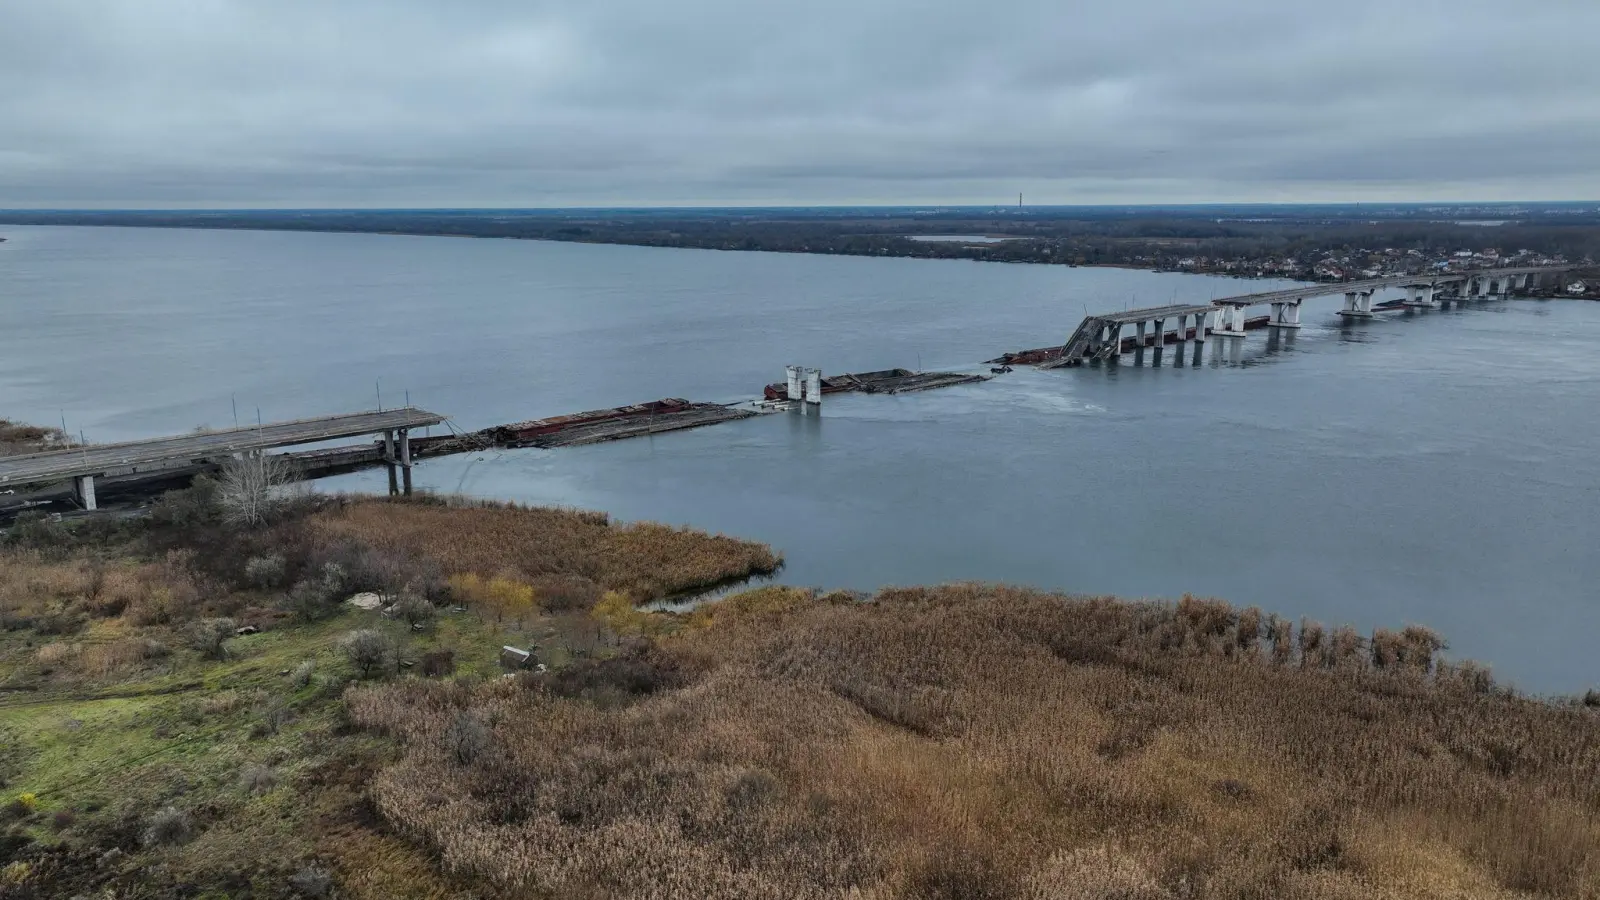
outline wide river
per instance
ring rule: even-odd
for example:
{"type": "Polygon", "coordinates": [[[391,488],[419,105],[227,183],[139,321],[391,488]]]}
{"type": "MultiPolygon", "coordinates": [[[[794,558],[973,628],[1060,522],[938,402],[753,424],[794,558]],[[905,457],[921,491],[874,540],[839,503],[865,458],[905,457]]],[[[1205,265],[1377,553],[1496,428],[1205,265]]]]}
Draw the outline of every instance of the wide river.
{"type": "MultiPolygon", "coordinates": [[[[582,448],[493,452],[420,464],[417,483],[443,491],[605,509],[622,519],[657,519],[767,541],[787,555],[784,583],[850,588],[974,579],[1137,597],[1215,596],[1289,615],[1370,628],[1424,622],[1448,636],[1454,656],[1478,658],[1529,691],[1573,693],[1600,681],[1600,453],[1600,304],[1523,300],[1399,316],[1341,329],[1329,299],[1309,302],[1292,344],[1252,333],[1236,361],[1213,340],[1201,365],[1015,372],[982,384],[898,397],[830,396],[820,416],[773,415],[705,429],[582,448]]],[[[394,236],[0,226],[0,373],[0,417],[67,426],[101,442],[232,424],[306,416],[411,402],[449,415],[461,429],[671,396],[728,402],[753,396],[794,362],[836,373],[889,367],[968,368],[1003,351],[1059,343],[1085,313],[1269,289],[1273,283],[1121,270],[394,236]]],[[[381,476],[369,473],[332,480],[335,487],[381,489],[381,476]]]]}

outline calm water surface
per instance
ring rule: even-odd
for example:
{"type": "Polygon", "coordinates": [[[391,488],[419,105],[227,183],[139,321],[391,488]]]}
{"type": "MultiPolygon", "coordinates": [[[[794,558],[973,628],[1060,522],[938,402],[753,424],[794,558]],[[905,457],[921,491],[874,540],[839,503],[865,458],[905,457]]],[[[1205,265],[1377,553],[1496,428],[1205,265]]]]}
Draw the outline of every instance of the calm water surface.
{"type": "MultiPolygon", "coordinates": [[[[1600,627],[1600,458],[1600,304],[1519,301],[1395,317],[1341,330],[1332,298],[1309,303],[1292,343],[1252,334],[1233,359],[1221,340],[1208,344],[1201,365],[1016,372],[983,384],[901,397],[830,397],[820,417],[780,415],[649,439],[551,451],[504,451],[431,461],[418,466],[419,485],[487,496],[606,509],[619,517],[684,523],[770,542],[787,555],[786,583],[860,588],[961,579],[996,580],[1130,596],[1173,597],[1188,592],[1359,627],[1424,622],[1448,635],[1454,655],[1480,658],[1531,691],[1580,691],[1600,679],[1591,644],[1600,627]]],[[[726,401],[752,397],[790,362],[836,372],[888,367],[970,368],[1002,351],[1057,343],[1089,312],[1272,288],[1273,283],[1107,269],[677,250],[491,240],[254,232],[0,227],[0,372],[0,416],[71,426],[102,442],[232,423],[232,397],[245,421],[354,410],[409,397],[466,428],[667,396],[726,401]]],[[[370,472],[331,481],[335,487],[381,489],[381,476],[370,472]]]]}

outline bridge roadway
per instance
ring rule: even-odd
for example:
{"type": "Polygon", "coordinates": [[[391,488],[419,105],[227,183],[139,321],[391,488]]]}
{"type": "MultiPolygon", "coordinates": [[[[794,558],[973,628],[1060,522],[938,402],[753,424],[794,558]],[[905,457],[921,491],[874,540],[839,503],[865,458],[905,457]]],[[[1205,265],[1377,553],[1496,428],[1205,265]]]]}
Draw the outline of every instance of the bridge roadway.
{"type": "Polygon", "coordinates": [[[441,424],[446,417],[411,406],[397,409],[346,414],[271,423],[263,425],[4,457],[0,457],[0,487],[42,484],[72,479],[86,508],[93,508],[93,477],[136,472],[142,467],[161,467],[193,463],[235,454],[377,433],[400,436],[402,465],[409,465],[408,429],[441,424]]]}
{"type": "Polygon", "coordinates": [[[1177,304],[1089,315],[1068,339],[1058,357],[1041,364],[1042,369],[1076,365],[1085,359],[1104,359],[1118,356],[1124,351],[1123,327],[1133,325],[1138,330],[1132,345],[1162,347],[1168,336],[1164,322],[1175,318],[1178,328],[1172,336],[1179,342],[1192,338],[1203,342],[1208,333],[1220,336],[1242,336],[1246,328],[1245,309],[1253,305],[1270,304],[1273,308],[1267,324],[1275,328],[1299,328],[1300,305],[1308,298],[1344,293],[1347,302],[1340,314],[1348,319],[1370,318],[1373,314],[1372,296],[1379,290],[1401,286],[1410,290],[1406,305],[1434,306],[1437,287],[1460,282],[1460,297],[1471,297],[1479,287],[1491,294],[1497,285],[1503,295],[1544,274],[1568,272],[1575,266],[1532,266],[1412,275],[1400,275],[1346,282],[1318,283],[1217,299],[1208,304],[1177,304]],[[1217,314],[1216,327],[1208,329],[1207,319],[1214,310],[1217,314]],[[1153,342],[1146,342],[1146,325],[1153,325],[1153,342]]]}
{"type": "Polygon", "coordinates": [[[1242,295],[1214,300],[1212,305],[1248,306],[1339,294],[1368,293],[1387,288],[1444,284],[1471,279],[1497,280],[1506,277],[1533,275],[1571,271],[1571,266],[1545,266],[1506,268],[1416,275],[1391,276],[1347,282],[1314,283],[1286,289],[1242,295]]]}

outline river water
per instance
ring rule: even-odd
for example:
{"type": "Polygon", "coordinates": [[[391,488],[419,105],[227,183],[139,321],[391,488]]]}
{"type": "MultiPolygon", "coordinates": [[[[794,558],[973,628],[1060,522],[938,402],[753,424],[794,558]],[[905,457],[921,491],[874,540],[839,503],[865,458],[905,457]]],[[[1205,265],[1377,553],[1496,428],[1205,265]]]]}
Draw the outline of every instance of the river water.
{"type": "MultiPolygon", "coordinates": [[[[1600,680],[1592,644],[1600,630],[1600,304],[1522,300],[1389,318],[1341,329],[1334,298],[1309,302],[1291,343],[1252,333],[1234,360],[1222,340],[1207,344],[1201,365],[1015,372],[982,384],[898,397],[830,396],[819,416],[775,415],[693,431],[583,448],[501,451],[429,461],[417,467],[418,485],[491,497],[605,509],[622,519],[657,519],[768,541],[787,555],[784,583],[857,589],[973,578],[1134,597],[1211,596],[1361,629],[1424,622],[1448,636],[1454,656],[1478,658],[1529,691],[1577,692],[1600,680]]],[[[892,367],[973,369],[999,352],[1059,343],[1085,313],[1269,289],[1275,283],[1110,269],[701,251],[494,240],[226,231],[0,227],[0,387],[0,416],[68,426],[102,442],[241,422],[346,411],[410,401],[449,415],[461,429],[670,396],[727,402],[754,396],[793,362],[836,372],[892,367]]],[[[331,487],[383,490],[381,474],[333,478],[331,487]]]]}

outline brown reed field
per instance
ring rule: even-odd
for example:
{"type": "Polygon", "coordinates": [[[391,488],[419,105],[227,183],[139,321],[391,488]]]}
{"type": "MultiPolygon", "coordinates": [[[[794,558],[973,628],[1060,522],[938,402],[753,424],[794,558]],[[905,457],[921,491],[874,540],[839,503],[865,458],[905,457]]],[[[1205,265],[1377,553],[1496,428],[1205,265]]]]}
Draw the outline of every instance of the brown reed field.
{"type": "Polygon", "coordinates": [[[871,602],[768,587],[649,629],[666,636],[634,639],[618,655],[543,674],[475,683],[412,681],[351,689],[346,704],[355,723],[400,741],[404,755],[370,782],[369,796],[386,823],[433,849],[446,873],[507,897],[732,898],[1125,898],[1600,898],[1600,714],[1579,702],[1530,699],[1496,687],[1483,669],[1441,662],[1442,641],[1422,627],[1359,636],[1189,597],[1177,606],[1075,598],[991,585],[884,591],[871,602]]]}
{"type": "Polygon", "coordinates": [[[777,571],[783,561],[767,546],[720,535],[654,523],[612,524],[606,514],[580,510],[452,500],[448,502],[393,502],[369,498],[347,503],[313,516],[307,524],[319,541],[353,540],[384,553],[429,559],[448,574],[477,573],[487,576],[509,573],[534,583],[536,594],[575,580],[596,586],[589,605],[605,590],[621,591],[640,603],[777,571]]]}

